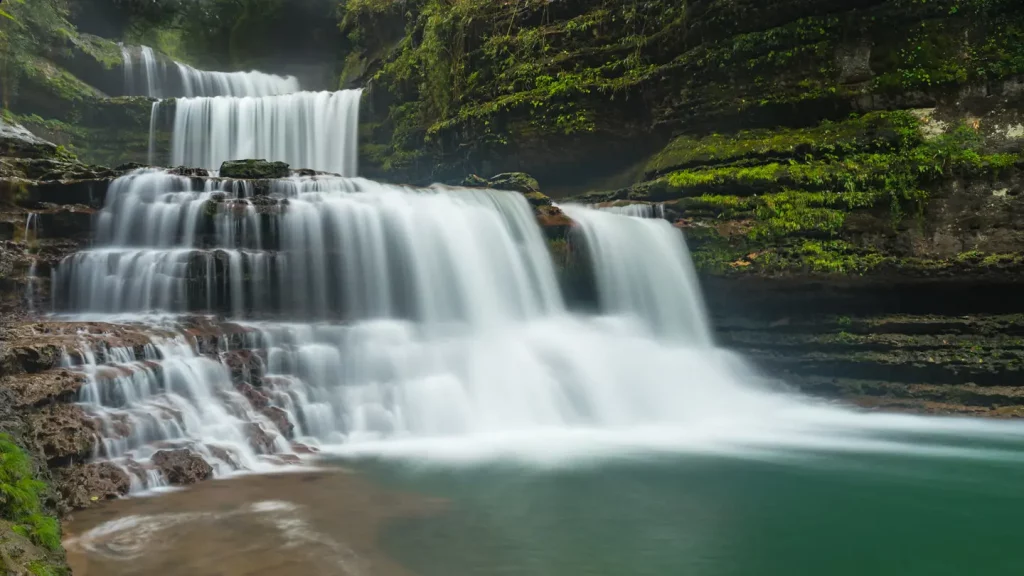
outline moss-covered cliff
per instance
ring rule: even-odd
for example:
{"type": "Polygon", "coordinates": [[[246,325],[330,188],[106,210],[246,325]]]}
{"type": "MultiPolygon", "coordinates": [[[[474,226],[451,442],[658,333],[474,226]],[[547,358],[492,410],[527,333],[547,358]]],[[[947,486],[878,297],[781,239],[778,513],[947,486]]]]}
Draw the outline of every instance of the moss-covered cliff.
{"type": "MultiPolygon", "coordinates": [[[[946,410],[965,403],[988,410],[1015,403],[997,387],[1014,383],[1022,368],[1014,337],[1004,330],[1022,310],[1012,297],[1024,270],[1024,159],[1024,5],[1014,0],[699,0],[673,2],[408,0],[348,0],[340,11],[349,49],[343,84],[370,86],[363,128],[362,169],[373,177],[424,182],[514,170],[532,173],[546,193],[592,203],[658,202],[687,236],[723,341],[810,390],[849,397],[912,399],[916,409],[946,410]],[[970,396],[972,382],[999,393],[970,396]]],[[[572,235],[552,241],[560,262],[573,263],[572,235]]]]}
{"type": "Polygon", "coordinates": [[[342,82],[370,84],[374,89],[364,165],[411,178],[431,179],[466,170],[486,172],[517,169],[534,173],[548,186],[601,185],[599,177],[626,171],[677,133],[732,132],[741,128],[805,127],[870,111],[932,106],[971,86],[975,92],[1024,71],[1020,42],[1023,8],[1013,0],[843,1],[810,0],[650,2],[609,2],[600,0],[491,2],[467,0],[352,0],[342,5],[342,25],[352,49],[342,82]]]}

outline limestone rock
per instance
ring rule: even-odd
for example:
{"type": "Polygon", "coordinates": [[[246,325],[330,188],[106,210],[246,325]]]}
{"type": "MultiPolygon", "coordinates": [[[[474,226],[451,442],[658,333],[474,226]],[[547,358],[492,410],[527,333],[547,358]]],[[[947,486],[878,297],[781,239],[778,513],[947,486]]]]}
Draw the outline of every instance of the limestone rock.
{"type": "Polygon", "coordinates": [[[27,431],[32,443],[41,451],[52,465],[68,463],[87,458],[93,451],[97,436],[94,421],[87,416],[79,405],[57,404],[26,416],[27,431]]]}
{"type": "Polygon", "coordinates": [[[114,499],[128,494],[131,484],[130,476],[121,468],[109,462],[100,462],[83,465],[79,465],[62,470],[56,478],[56,487],[65,506],[72,510],[85,509],[99,501],[114,499]]]}
{"type": "Polygon", "coordinates": [[[225,161],[220,168],[220,176],[226,178],[247,179],[260,180],[264,179],[285,178],[290,176],[289,164],[278,161],[272,162],[260,159],[225,161]]]}
{"type": "Polygon", "coordinates": [[[57,154],[57,146],[36,136],[18,124],[7,123],[0,118],[0,156],[7,156],[21,158],[49,158],[57,154]]]}
{"type": "Polygon", "coordinates": [[[163,474],[171,485],[189,485],[212,478],[214,468],[199,455],[187,449],[178,449],[176,450],[161,450],[153,455],[152,462],[163,474]]]}

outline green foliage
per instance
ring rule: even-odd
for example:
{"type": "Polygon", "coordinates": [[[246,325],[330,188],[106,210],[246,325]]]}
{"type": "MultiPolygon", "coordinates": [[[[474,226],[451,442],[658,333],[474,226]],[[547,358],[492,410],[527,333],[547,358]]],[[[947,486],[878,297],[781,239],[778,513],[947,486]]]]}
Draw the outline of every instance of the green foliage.
{"type": "MultiPolygon", "coordinates": [[[[728,224],[727,236],[708,241],[698,238],[694,256],[699,266],[711,271],[772,271],[799,270],[822,273],[862,273],[882,264],[919,267],[936,265],[928,262],[897,261],[870,250],[858,250],[842,239],[847,217],[856,210],[889,211],[893,224],[920,213],[928,196],[926,191],[945,178],[990,178],[1024,160],[1019,153],[984,153],[984,138],[975,125],[960,123],[943,133],[923,139],[918,118],[908,112],[889,112],[870,118],[874,126],[869,132],[855,128],[865,126],[865,116],[842,123],[825,123],[829,134],[847,135],[842,143],[825,138],[817,147],[806,134],[824,134],[822,126],[804,130],[780,130],[781,134],[741,132],[735,136],[714,135],[703,138],[688,138],[696,152],[689,155],[679,147],[679,140],[670,144],[672,163],[714,158],[708,167],[677,170],[643,186],[644,193],[669,201],[685,217],[708,218],[728,224]],[[793,153],[789,143],[802,140],[798,153],[793,153]],[[750,163],[777,158],[781,161],[754,164],[750,163]],[[715,159],[734,164],[715,165],[715,159]],[[789,153],[785,162],[778,156],[789,153]]],[[[1013,263],[1002,257],[966,253],[959,256],[980,265],[1005,267],[1013,263]]],[[[663,160],[671,156],[664,152],[657,157],[663,160]]]]}
{"type": "Polygon", "coordinates": [[[32,464],[27,455],[14,443],[12,438],[5,434],[0,434],[0,515],[15,524],[15,531],[31,539],[36,543],[51,550],[60,550],[60,528],[56,519],[45,514],[42,505],[45,484],[35,479],[32,464]]]}
{"type": "Polygon", "coordinates": [[[898,122],[903,118],[886,112],[876,112],[841,122],[826,121],[811,128],[784,128],[772,130],[765,129],[742,131],[733,135],[714,134],[700,138],[685,135],[677,138],[648,162],[644,172],[649,176],[655,176],[673,170],[700,165],[724,164],[747,160],[820,158],[826,156],[838,156],[871,149],[886,150],[899,146],[898,122]]]}
{"type": "Polygon", "coordinates": [[[9,107],[10,102],[15,96],[23,74],[22,65],[36,55],[60,45],[74,34],[71,25],[66,21],[67,9],[65,0],[14,0],[6,4],[6,18],[0,18],[0,97],[4,108],[9,107]]]}
{"type": "Polygon", "coordinates": [[[370,33],[377,18],[405,7],[409,24],[404,38],[374,77],[375,85],[394,94],[399,102],[390,109],[389,126],[394,134],[382,155],[384,164],[400,165],[426,146],[449,146],[481,152],[509,144],[515,135],[526,138],[583,134],[600,130],[599,106],[637,93],[638,86],[653,78],[657,67],[648,53],[658,37],[679,29],[684,10],[678,2],[622,2],[603,0],[564,10],[553,10],[545,0],[520,0],[498,3],[485,0],[422,0],[403,3],[386,0],[350,0],[341,6],[342,29],[346,32],[354,52],[369,53],[374,39],[370,33]]]}

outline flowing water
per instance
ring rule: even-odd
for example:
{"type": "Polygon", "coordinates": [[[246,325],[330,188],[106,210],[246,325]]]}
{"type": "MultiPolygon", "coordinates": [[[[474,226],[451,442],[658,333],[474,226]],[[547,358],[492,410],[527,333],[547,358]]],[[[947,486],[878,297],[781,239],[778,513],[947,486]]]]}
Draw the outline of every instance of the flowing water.
{"type": "Polygon", "coordinates": [[[165,57],[160,58],[152,48],[145,46],[135,47],[122,46],[122,58],[125,75],[125,92],[129,95],[137,95],[155,98],[185,97],[246,96],[268,96],[294,93],[300,91],[298,79],[291,76],[277,76],[256,71],[244,72],[225,72],[203,71],[165,57]]]}
{"type": "Polygon", "coordinates": [[[683,237],[652,208],[563,206],[593,272],[599,310],[591,314],[572,313],[526,198],[511,192],[438,187],[417,190],[354,178],[359,92],[178,100],[174,142],[183,163],[215,168],[219,160],[255,155],[344,174],[294,177],[266,183],[182,177],[163,170],[140,170],[114,182],[96,219],[94,244],[60,264],[52,285],[60,315],[127,322],[144,335],[139,342],[99,343],[86,335],[66,352],[65,365],[88,376],[79,401],[102,425],[97,459],[111,460],[131,474],[136,491],[161,487],[166,481],[150,459],[158,450],[184,446],[210,462],[218,475],[279,470],[312,450],[342,460],[393,491],[445,498],[445,506],[374,523],[371,536],[353,536],[343,518],[352,498],[329,489],[307,492],[301,473],[265,485],[250,479],[224,481],[239,491],[218,513],[205,513],[205,491],[118,504],[120,521],[86,512],[74,532],[81,560],[101,565],[100,573],[272,574],[273,563],[252,563],[254,550],[293,549],[331,559],[329,566],[297,560],[292,573],[546,574],[1004,574],[1023,558],[1012,546],[1011,522],[1022,510],[1018,487],[1024,476],[1024,427],[1013,423],[863,413],[799,396],[715,344],[683,237]],[[282,526],[301,526],[306,540],[285,545],[282,526]],[[186,565],[172,561],[185,548],[200,549],[186,565]],[[360,547],[338,553],[351,537],[360,547]],[[382,550],[405,567],[388,564],[382,550]]]}

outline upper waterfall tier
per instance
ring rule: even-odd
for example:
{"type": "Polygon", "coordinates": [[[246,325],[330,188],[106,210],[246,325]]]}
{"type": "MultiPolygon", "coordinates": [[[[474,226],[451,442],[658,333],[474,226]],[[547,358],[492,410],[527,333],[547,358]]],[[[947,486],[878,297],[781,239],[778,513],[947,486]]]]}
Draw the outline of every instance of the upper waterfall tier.
{"type": "MultiPolygon", "coordinates": [[[[228,97],[177,99],[172,140],[171,164],[217,170],[224,161],[250,158],[260,158],[286,162],[295,167],[325,171],[347,176],[357,176],[359,107],[361,89],[332,92],[305,92],[276,96],[234,98],[228,97]]],[[[155,119],[159,113],[160,104],[155,103],[153,113],[155,119]]]]}
{"type": "Polygon", "coordinates": [[[190,66],[165,58],[160,60],[152,48],[142,45],[137,51],[123,45],[122,55],[125,78],[125,90],[127,94],[147,96],[157,98],[183,97],[246,96],[254,97],[289,94],[301,91],[298,80],[292,76],[277,76],[256,71],[244,72],[219,72],[198,70],[190,66]]]}

